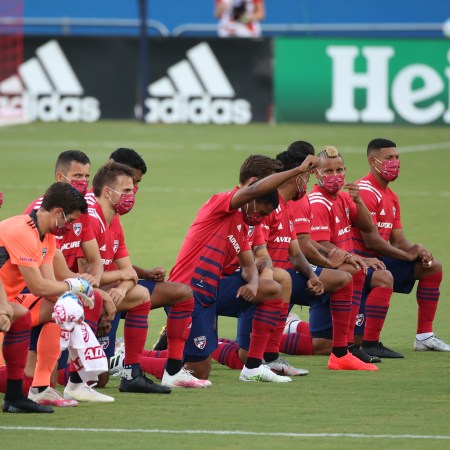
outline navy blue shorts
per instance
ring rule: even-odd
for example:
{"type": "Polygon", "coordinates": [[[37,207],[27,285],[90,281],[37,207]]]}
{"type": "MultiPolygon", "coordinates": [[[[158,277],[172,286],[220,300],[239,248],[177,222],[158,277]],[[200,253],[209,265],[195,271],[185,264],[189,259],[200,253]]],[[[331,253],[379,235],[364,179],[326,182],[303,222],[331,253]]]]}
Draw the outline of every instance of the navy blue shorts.
{"type": "Polygon", "coordinates": [[[192,317],[192,323],[190,333],[185,345],[185,362],[201,361],[207,358],[218,346],[217,327],[216,312],[218,303],[214,302],[206,306],[199,299],[198,293],[194,290],[194,298],[195,302],[192,317]]]}
{"type": "Polygon", "coordinates": [[[250,345],[250,334],[251,334],[253,318],[257,305],[236,298],[236,294],[239,288],[247,283],[241,276],[239,272],[235,272],[233,275],[222,278],[219,283],[219,288],[217,300],[217,315],[220,316],[234,317],[238,318],[237,329],[237,342],[240,348],[248,350],[250,345]]]}

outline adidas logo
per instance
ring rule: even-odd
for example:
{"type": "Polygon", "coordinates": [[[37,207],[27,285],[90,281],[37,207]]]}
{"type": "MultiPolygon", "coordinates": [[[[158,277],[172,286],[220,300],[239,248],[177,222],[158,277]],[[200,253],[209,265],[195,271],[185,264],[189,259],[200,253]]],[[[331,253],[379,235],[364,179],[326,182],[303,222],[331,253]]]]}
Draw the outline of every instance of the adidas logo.
{"type": "Polygon", "coordinates": [[[50,122],[61,120],[65,122],[74,122],[78,121],[93,122],[99,120],[101,114],[99,101],[93,97],[83,97],[84,90],[60,46],[56,40],[52,40],[36,49],[36,56],[19,65],[17,69],[18,74],[12,76],[0,82],[0,117],[24,116],[25,120],[29,121],[40,120],[50,122]]]}
{"type": "Polygon", "coordinates": [[[336,215],[335,219],[335,223],[340,223],[340,221],[338,217],[336,215]]]}
{"type": "Polygon", "coordinates": [[[106,251],[106,244],[105,244],[98,249],[101,251],[106,251]]]}
{"type": "Polygon", "coordinates": [[[150,96],[145,102],[148,112],[145,117],[146,122],[153,123],[157,122],[170,123],[185,123],[190,122],[198,124],[210,123],[221,124],[248,124],[252,118],[251,105],[246,99],[236,99],[236,94],[220,64],[207,42],[203,42],[186,51],[187,58],[171,66],[167,70],[168,75],[154,82],[148,86],[148,92],[150,96]]]}
{"type": "Polygon", "coordinates": [[[283,226],[281,222],[278,227],[278,230],[282,230],[283,228],[283,226]]]}
{"type": "Polygon", "coordinates": [[[242,227],[241,223],[240,225],[239,223],[237,226],[238,231],[240,232],[242,227]]]}
{"type": "Polygon", "coordinates": [[[385,211],[383,208],[381,212],[380,213],[380,217],[382,215],[386,215],[385,212],[385,211]]]}

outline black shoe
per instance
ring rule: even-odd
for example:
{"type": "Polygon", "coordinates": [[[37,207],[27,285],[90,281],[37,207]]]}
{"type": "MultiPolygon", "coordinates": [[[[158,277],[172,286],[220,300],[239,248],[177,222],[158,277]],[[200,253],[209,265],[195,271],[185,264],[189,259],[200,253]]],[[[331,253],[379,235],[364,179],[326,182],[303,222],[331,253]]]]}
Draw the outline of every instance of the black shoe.
{"type": "Polygon", "coordinates": [[[378,357],[374,355],[369,355],[363,348],[358,346],[354,344],[353,344],[348,347],[349,352],[354,356],[366,363],[380,363],[381,359],[378,357]]]}
{"type": "Polygon", "coordinates": [[[166,331],[166,327],[164,326],[161,330],[159,334],[158,338],[154,345],[153,344],[152,350],[159,351],[167,350],[168,346],[167,339],[166,331]]]}
{"type": "Polygon", "coordinates": [[[141,372],[141,374],[131,380],[127,380],[126,378],[122,377],[120,382],[119,389],[120,392],[143,393],[152,393],[167,394],[171,393],[171,389],[168,387],[160,385],[155,383],[149,379],[141,372]]]}
{"type": "Polygon", "coordinates": [[[379,357],[380,358],[404,358],[404,355],[398,352],[392,350],[386,347],[380,342],[376,344],[371,346],[364,346],[360,348],[363,348],[370,355],[379,357]]]}
{"type": "Polygon", "coordinates": [[[17,399],[11,400],[4,400],[2,410],[6,413],[52,413],[55,411],[51,407],[38,404],[26,397],[22,396],[17,399]]]}

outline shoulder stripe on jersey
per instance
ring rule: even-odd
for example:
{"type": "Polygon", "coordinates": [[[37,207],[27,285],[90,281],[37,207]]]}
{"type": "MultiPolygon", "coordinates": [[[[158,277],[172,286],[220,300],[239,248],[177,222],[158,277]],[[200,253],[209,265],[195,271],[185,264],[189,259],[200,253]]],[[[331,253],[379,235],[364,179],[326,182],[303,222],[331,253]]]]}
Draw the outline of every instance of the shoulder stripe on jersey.
{"type": "Polygon", "coordinates": [[[105,232],[106,228],[106,225],[104,224],[102,219],[97,212],[95,208],[88,208],[88,214],[92,217],[96,218],[100,223],[101,225],[101,229],[102,233],[105,232]]]}
{"type": "Polygon", "coordinates": [[[318,203],[325,205],[329,212],[331,209],[331,205],[325,200],[327,199],[319,198],[311,198],[310,201],[311,205],[318,203]]]}
{"type": "Polygon", "coordinates": [[[366,191],[370,192],[376,196],[378,202],[380,202],[382,199],[381,193],[371,186],[359,185],[360,190],[362,191],[366,191]]]}

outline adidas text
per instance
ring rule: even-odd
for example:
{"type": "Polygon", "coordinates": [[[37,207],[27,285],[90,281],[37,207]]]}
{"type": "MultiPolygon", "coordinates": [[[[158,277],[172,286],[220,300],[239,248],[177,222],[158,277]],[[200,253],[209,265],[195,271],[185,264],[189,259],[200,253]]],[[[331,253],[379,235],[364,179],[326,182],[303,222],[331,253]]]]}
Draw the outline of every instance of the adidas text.
{"type": "Polygon", "coordinates": [[[241,125],[249,123],[252,117],[250,103],[244,99],[229,100],[231,99],[212,99],[206,96],[199,98],[188,99],[180,96],[174,96],[176,97],[163,99],[147,98],[145,103],[148,110],[144,120],[149,123],[163,122],[164,123],[185,123],[189,122],[197,124],[204,124],[208,123],[221,124],[237,124],[241,125]]]}

